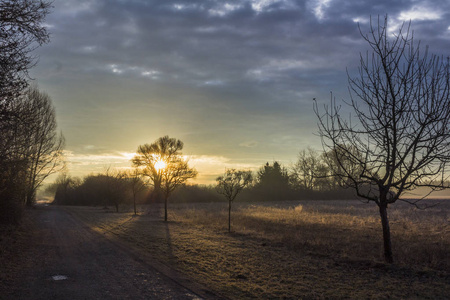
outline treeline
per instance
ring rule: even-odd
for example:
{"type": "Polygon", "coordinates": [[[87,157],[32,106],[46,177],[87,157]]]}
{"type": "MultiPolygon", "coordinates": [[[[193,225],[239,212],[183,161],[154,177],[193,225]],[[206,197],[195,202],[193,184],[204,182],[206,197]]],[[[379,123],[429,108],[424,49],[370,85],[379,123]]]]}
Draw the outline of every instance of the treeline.
{"type": "Polygon", "coordinates": [[[53,204],[64,205],[78,205],[109,206],[114,206],[118,212],[121,204],[144,203],[148,201],[152,190],[141,178],[133,176],[131,172],[108,171],[102,174],[90,175],[86,176],[83,180],[69,176],[65,173],[61,174],[53,184],[47,187],[46,191],[55,194],[53,204]]]}
{"type": "MultiPolygon", "coordinates": [[[[276,161],[271,164],[267,163],[260,168],[254,175],[254,180],[239,196],[239,201],[277,201],[311,199],[351,199],[355,198],[354,190],[342,188],[336,178],[331,175],[333,167],[325,154],[319,154],[311,148],[300,152],[296,163],[288,169],[276,161]]],[[[82,179],[70,177],[65,174],[61,175],[54,184],[48,187],[48,191],[55,193],[54,204],[65,205],[79,205],[112,206],[118,211],[121,205],[145,204],[146,203],[165,202],[148,180],[141,174],[132,171],[122,172],[109,170],[101,174],[89,175],[82,179]]],[[[215,185],[192,185],[182,184],[170,196],[170,201],[174,203],[205,202],[213,202],[224,201],[223,196],[218,193],[215,185]]]]}
{"type": "Polygon", "coordinates": [[[48,42],[49,37],[43,23],[51,4],[45,1],[21,0],[3,1],[0,7],[0,60],[1,64],[0,75],[0,223],[17,223],[20,219],[24,206],[33,204],[36,197],[36,191],[46,177],[61,168],[60,159],[64,142],[62,135],[58,134],[54,108],[48,95],[39,91],[36,87],[30,86],[28,71],[37,62],[31,53],[38,45],[48,42]]]}

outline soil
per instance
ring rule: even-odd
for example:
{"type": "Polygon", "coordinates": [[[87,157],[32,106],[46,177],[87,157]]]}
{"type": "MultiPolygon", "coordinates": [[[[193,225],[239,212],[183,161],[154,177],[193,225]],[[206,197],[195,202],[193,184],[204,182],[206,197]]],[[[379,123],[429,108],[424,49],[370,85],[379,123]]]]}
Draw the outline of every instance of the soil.
{"type": "Polygon", "coordinates": [[[20,228],[8,233],[3,230],[0,242],[0,299],[200,299],[204,298],[213,299],[218,297],[185,276],[141,253],[128,249],[119,243],[114,243],[100,234],[95,232],[62,208],[51,206],[40,206],[26,212],[26,217],[20,228]]]}

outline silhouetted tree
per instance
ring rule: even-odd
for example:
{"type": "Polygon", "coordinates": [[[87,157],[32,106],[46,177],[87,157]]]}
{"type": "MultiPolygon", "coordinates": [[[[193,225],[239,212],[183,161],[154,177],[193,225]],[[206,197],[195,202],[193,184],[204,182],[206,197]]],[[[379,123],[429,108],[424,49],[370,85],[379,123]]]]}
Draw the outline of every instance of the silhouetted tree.
{"type": "Polygon", "coordinates": [[[348,104],[353,111],[353,119],[347,120],[341,116],[340,108],[333,99],[330,107],[325,107],[325,113],[321,114],[315,104],[315,111],[319,120],[319,132],[325,147],[337,152],[335,158],[341,170],[335,174],[341,177],[343,182],[355,189],[358,196],[374,202],[378,206],[383,230],[384,252],[385,260],[389,263],[393,262],[389,222],[387,211],[388,206],[397,201],[404,192],[423,186],[438,189],[449,188],[445,180],[448,173],[450,134],[450,104],[449,100],[450,84],[449,59],[428,54],[428,48],[420,53],[420,44],[415,42],[409,28],[403,25],[392,39],[388,29],[388,20],[386,16],[383,22],[379,20],[376,26],[371,23],[369,34],[360,33],[373,51],[372,55],[360,56],[359,77],[353,78],[348,74],[351,98],[348,104]],[[357,174],[351,166],[358,166],[357,174]]]}
{"type": "Polygon", "coordinates": [[[287,170],[276,161],[271,165],[267,163],[257,171],[256,185],[254,186],[254,190],[262,197],[267,200],[279,199],[286,196],[290,195],[291,188],[290,183],[290,178],[287,170]]]}
{"type": "Polygon", "coordinates": [[[216,188],[217,192],[225,196],[228,201],[229,206],[228,207],[228,232],[231,232],[231,207],[232,203],[240,192],[252,183],[253,177],[251,171],[238,170],[232,169],[228,169],[223,176],[219,176],[216,180],[217,184],[216,188]]]}
{"type": "Polygon", "coordinates": [[[27,124],[27,141],[29,144],[27,158],[28,162],[27,179],[26,186],[27,190],[26,197],[26,204],[30,206],[35,203],[36,192],[46,178],[50,175],[61,170],[63,166],[63,155],[64,138],[56,132],[57,126],[54,108],[48,95],[39,91],[36,87],[30,87],[25,94],[24,105],[28,110],[28,114],[32,116],[27,124]]]}
{"type": "Polygon", "coordinates": [[[196,170],[189,167],[187,162],[183,158],[181,152],[184,145],[182,141],[166,136],[160,138],[151,144],[145,144],[138,147],[137,154],[132,160],[133,165],[137,167],[142,167],[142,174],[149,177],[153,184],[156,191],[160,191],[163,195],[165,207],[165,213],[164,220],[167,221],[167,209],[168,199],[171,193],[179,186],[185,183],[188,179],[195,178],[197,174],[196,170]]]}
{"type": "Polygon", "coordinates": [[[133,166],[137,167],[141,167],[142,175],[147,176],[154,187],[153,193],[159,198],[161,195],[161,189],[162,171],[160,167],[164,164],[167,165],[167,162],[170,161],[173,156],[179,156],[184,145],[182,141],[166,136],[160,138],[151,144],[146,144],[138,146],[137,155],[132,160],[133,166]]]}
{"type": "Polygon", "coordinates": [[[51,3],[47,1],[37,0],[3,0],[0,4],[0,60],[1,64],[0,73],[0,102],[2,106],[19,95],[27,87],[28,74],[28,70],[34,66],[36,59],[31,54],[37,47],[49,41],[49,35],[43,23],[50,9],[51,3]]]}
{"type": "Polygon", "coordinates": [[[320,153],[314,149],[308,148],[299,152],[297,161],[292,168],[291,176],[291,180],[294,185],[298,186],[302,189],[307,190],[318,190],[323,189],[323,186],[326,185],[327,177],[328,170],[324,164],[324,162],[320,153]]]}
{"type": "Polygon", "coordinates": [[[140,193],[146,189],[146,185],[144,181],[142,180],[142,176],[140,170],[137,168],[133,168],[133,169],[125,173],[128,180],[132,193],[133,201],[134,212],[135,216],[137,214],[136,201],[137,197],[140,193]]]}
{"type": "Polygon", "coordinates": [[[29,165],[27,160],[26,151],[29,146],[25,137],[27,132],[26,121],[26,116],[21,114],[23,110],[22,102],[18,100],[28,84],[28,71],[34,64],[36,59],[30,54],[35,48],[49,40],[47,32],[43,22],[50,8],[50,3],[45,1],[29,0],[3,0],[0,4],[0,142],[0,222],[18,223],[26,194],[25,184],[27,180],[27,169],[29,165]]]}
{"type": "Polygon", "coordinates": [[[104,174],[98,175],[99,179],[103,180],[103,190],[105,199],[107,205],[113,205],[118,213],[119,211],[119,205],[123,203],[127,200],[127,193],[129,189],[128,179],[126,173],[115,170],[111,170],[108,168],[104,174]]]}
{"type": "Polygon", "coordinates": [[[62,172],[57,178],[55,182],[55,192],[53,204],[60,205],[75,205],[77,200],[79,201],[81,198],[76,197],[74,192],[81,184],[81,180],[77,178],[70,177],[66,172],[62,172]]]}

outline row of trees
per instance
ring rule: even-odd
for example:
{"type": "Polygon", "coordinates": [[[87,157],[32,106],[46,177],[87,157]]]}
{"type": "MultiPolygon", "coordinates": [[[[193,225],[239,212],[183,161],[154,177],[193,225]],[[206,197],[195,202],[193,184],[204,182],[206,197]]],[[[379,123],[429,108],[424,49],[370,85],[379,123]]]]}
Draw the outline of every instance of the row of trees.
{"type": "Polygon", "coordinates": [[[35,65],[36,60],[31,53],[35,48],[49,41],[49,36],[43,24],[44,20],[50,9],[50,3],[45,1],[29,0],[4,0],[0,5],[0,142],[0,223],[18,223],[24,204],[32,205],[36,197],[36,191],[46,177],[60,168],[60,164],[64,139],[56,130],[55,112],[51,100],[48,95],[39,91],[37,87],[29,86],[28,70],[35,65]]]}
{"type": "Polygon", "coordinates": [[[103,174],[91,175],[87,176],[82,180],[68,176],[66,173],[61,174],[53,185],[50,185],[47,189],[55,195],[53,203],[61,205],[77,205],[114,206],[118,213],[121,204],[126,203],[134,203],[136,213],[136,202],[143,202],[143,198],[144,192],[148,191],[147,185],[142,181],[140,177],[136,176],[131,172],[121,172],[108,170],[103,174]]]}

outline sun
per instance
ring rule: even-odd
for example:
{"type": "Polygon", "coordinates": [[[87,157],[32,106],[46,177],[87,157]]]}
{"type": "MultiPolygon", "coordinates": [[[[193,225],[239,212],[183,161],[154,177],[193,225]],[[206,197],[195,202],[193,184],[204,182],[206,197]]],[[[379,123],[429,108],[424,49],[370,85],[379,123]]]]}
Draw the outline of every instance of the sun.
{"type": "Polygon", "coordinates": [[[166,163],[165,162],[161,160],[157,160],[154,165],[155,169],[158,171],[165,168],[166,167],[166,163]]]}

